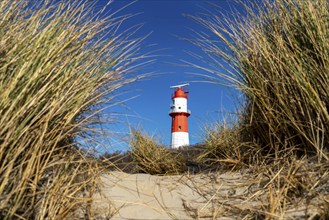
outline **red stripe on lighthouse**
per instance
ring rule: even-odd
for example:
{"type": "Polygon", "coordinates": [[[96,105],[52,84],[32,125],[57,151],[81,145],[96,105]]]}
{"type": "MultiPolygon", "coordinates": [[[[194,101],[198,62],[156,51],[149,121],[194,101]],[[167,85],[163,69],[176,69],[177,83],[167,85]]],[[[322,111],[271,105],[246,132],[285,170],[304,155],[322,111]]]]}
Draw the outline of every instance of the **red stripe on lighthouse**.
{"type": "Polygon", "coordinates": [[[188,119],[189,113],[181,112],[179,113],[171,113],[170,115],[172,118],[172,127],[171,132],[188,132],[188,119]]]}

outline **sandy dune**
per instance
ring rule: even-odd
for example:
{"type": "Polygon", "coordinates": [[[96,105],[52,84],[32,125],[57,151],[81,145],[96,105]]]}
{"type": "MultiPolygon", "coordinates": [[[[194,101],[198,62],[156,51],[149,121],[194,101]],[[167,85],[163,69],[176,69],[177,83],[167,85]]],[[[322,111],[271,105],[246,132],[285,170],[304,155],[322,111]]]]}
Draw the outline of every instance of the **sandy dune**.
{"type": "MultiPolygon", "coordinates": [[[[102,176],[103,185],[100,190],[95,196],[93,206],[97,219],[156,219],[240,219],[247,216],[254,217],[261,216],[265,206],[269,203],[269,198],[263,188],[269,180],[255,177],[245,171],[241,172],[220,174],[209,174],[174,176],[153,176],[146,174],[128,174],[120,172],[112,172],[102,176]]],[[[309,204],[306,208],[305,202],[301,201],[298,205],[290,208],[286,207],[285,215],[284,219],[307,219],[316,211],[315,207],[309,204]]]]}

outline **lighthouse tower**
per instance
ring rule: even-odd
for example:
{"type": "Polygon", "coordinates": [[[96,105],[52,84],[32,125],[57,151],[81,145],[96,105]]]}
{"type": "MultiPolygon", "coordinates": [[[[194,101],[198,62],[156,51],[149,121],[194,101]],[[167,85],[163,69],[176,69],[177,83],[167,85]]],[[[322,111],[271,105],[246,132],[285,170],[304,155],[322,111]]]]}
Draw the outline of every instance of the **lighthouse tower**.
{"type": "Polygon", "coordinates": [[[175,90],[172,96],[172,100],[171,109],[169,113],[172,119],[171,134],[171,148],[177,148],[181,146],[184,146],[189,145],[188,122],[188,117],[190,116],[190,112],[187,108],[187,106],[188,92],[185,91],[181,88],[190,84],[183,84],[181,85],[172,86],[169,88],[174,88],[175,90]]]}

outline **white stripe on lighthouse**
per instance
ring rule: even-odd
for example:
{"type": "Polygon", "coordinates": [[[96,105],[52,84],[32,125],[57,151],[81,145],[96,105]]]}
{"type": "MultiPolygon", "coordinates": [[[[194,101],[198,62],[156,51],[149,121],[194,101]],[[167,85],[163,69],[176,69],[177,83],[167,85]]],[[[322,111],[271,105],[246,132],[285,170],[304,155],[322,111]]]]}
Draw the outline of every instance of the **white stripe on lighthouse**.
{"type": "Polygon", "coordinates": [[[177,148],[183,146],[188,146],[189,144],[189,134],[186,132],[172,132],[171,144],[171,148],[177,148]]]}
{"type": "Polygon", "coordinates": [[[187,107],[187,100],[186,98],[182,98],[178,97],[180,98],[174,98],[173,100],[172,111],[170,112],[188,112],[187,107]]]}

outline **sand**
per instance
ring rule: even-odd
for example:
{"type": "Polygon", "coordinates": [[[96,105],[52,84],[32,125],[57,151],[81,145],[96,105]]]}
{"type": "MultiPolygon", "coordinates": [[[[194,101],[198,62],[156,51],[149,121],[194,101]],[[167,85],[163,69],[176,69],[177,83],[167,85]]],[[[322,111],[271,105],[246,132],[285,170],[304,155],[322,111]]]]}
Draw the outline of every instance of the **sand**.
{"type": "MultiPolygon", "coordinates": [[[[93,209],[97,220],[98,219],[177,219],[241,219],[245,217],[255,218],[264,215],[264,207],[269,205],[269,194],[262,189],[269,181],[268,179],[260,178],[251,174],[246,171],[230,172],[222,174],[218,173],[192,175],[174,176],[154,176],[146,174],[129,174],[121,172],[112,172],[102,175],[102,185],[98,193],[94,195],[93,209]]],[[[284,219],[308,219],[317,211],[316,207],[301,200],[296,206],[286,207],[284,219]]]]}

